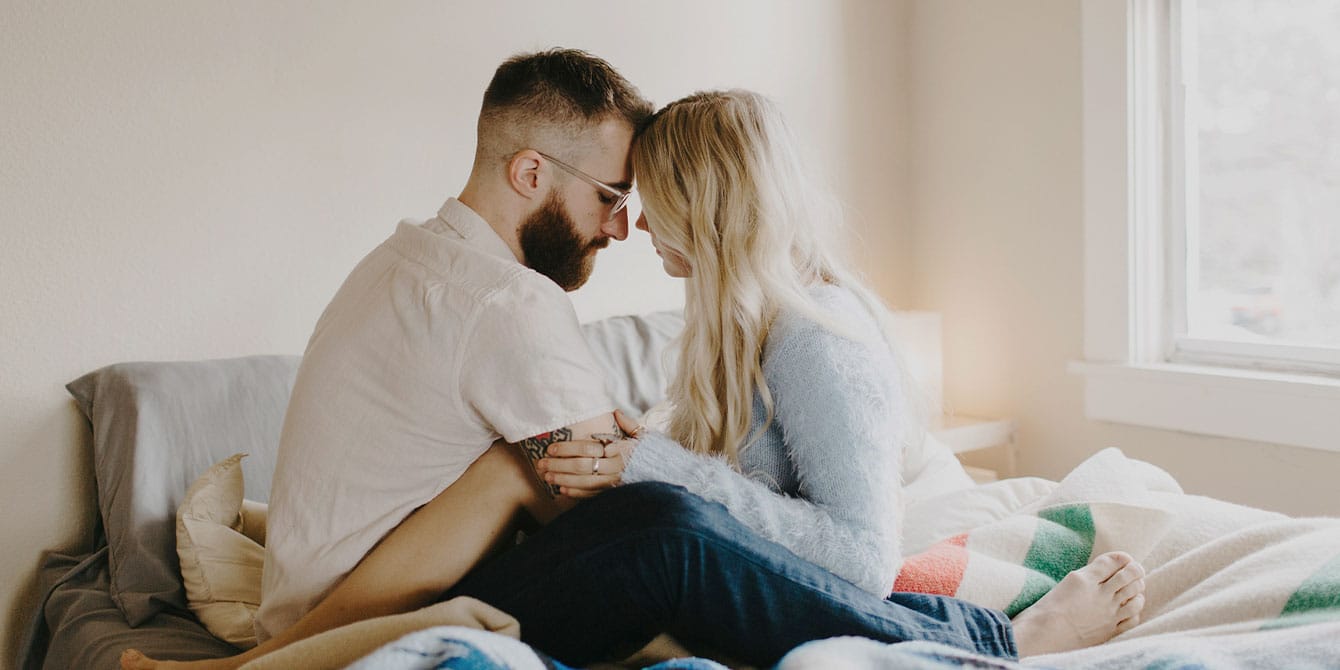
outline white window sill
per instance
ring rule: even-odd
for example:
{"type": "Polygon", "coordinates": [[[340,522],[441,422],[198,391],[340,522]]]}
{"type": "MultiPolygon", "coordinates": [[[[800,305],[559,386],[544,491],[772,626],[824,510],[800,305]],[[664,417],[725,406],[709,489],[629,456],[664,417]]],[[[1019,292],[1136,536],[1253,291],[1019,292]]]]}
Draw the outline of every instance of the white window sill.
{"type": "Polygon", "coordinates": [[[1114,364],[1077,361],[1070,364],[1068,369],[1085,377],[1085,414],[1090,419],[1340,452],[1340,379],[1325,377],[1176,364],[1114,364]]]}

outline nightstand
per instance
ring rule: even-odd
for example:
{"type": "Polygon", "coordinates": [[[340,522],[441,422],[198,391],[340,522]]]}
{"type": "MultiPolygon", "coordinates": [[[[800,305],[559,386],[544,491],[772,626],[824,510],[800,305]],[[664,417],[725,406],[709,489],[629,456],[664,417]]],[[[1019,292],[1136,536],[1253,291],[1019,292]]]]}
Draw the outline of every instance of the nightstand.
{"type": "Polygon", "coordinates": [[[1011,477],[1017,474],[1017,447],[1014,441],[1015,426],[1013,421],[1008,419],[995,419],[945,414],[932,424],[930,432],[935,438],[949,446],[956,455],[988,449],[1001,448],[1005,450],[1005,467],[1003,473],[983,468],[964,466],[970,476],[979,483],[994,481],[1002,476],[1011,477]]]}

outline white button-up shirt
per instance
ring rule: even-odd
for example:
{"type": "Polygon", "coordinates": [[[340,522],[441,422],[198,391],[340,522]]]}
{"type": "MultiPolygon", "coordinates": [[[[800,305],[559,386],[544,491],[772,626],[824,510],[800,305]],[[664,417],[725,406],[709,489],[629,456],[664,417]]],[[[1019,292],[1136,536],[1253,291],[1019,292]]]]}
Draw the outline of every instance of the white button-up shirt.
{"type": "Polygon", "coordinates": [[[255,626],[262,641],[290,626],[314,606],[388,531],[455,481],[498,437],[514,442],[613,411],[603,374],[588,348],[569,298],[554,282],[519,263],[505,243],[477,213],[453,198],[429,222],[400,222],[395,233],[357,265],[319,319],[303,357],[284,422],[270,501],[262,600],[255,626]]]}

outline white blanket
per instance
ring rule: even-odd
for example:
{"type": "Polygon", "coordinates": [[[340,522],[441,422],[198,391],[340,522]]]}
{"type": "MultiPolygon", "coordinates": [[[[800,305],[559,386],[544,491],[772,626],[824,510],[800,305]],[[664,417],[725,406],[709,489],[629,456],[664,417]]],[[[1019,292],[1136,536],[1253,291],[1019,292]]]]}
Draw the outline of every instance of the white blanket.
{"type": "Polygon", "coordinates": [[[1057,485],[1037,480],[1011,480],[921,501],[908,509],[908,552],[907,567],[899,579],[899,588],[946,593],[1014,614],[1042,595],[1058,578],[1100,552],[1121,548],[1142,561],[1147,571],[1146,605],[1141,623],[1109,643],[1090,650],[1030,659],[1029,665],[1069,667],[1144,667],[1182,653],[1192,659],[1226,653],[1251,667],[1277,667],[1280,653],[1326,658],[1340,668],[1340,544],[1340,518],[1295,518],[1183,493],[1171,476],[1150,464],[1127,458],[1110,448],[1085,461],[1057,485]],[[1241,659],[1261,659],[1260,665],[1241,659]]]}

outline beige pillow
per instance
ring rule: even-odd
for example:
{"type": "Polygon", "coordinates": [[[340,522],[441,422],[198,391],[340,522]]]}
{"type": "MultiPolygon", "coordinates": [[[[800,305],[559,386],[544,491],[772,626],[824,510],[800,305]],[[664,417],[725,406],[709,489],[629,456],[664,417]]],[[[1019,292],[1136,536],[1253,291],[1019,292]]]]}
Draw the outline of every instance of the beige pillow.
{"type": "Polygon", "coordinates": [[[247,454],[235,454],[213,466],[192,484],[177,511],[176,536],[181,573],[189,608],[211,634],[243,649],[255,647],[254,617],[260,601],[262,572],[264,559],[265,509],[263,504],[243,500],[244,484],[240,461],[247,454]]]}

